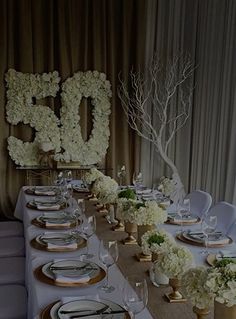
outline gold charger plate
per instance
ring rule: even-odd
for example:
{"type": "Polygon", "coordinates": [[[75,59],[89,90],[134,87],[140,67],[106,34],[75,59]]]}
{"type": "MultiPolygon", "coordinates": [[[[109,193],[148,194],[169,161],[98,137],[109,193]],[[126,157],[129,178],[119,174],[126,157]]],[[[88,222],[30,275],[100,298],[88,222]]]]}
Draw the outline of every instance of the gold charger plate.
{"type": "Polygon", "coordinates": [[[45,265],[41,265],[43,266],[40,266],[34,270],[34,274],[37,280],[39,280],[39,281],[50,285],[62,287],[87,287],[87,286],[95,284],[99,282],[103,279],[105,278],[106,274],[105,270],[100,267],[99,266],[100,270],[98,274],[98,275],[93,278],[91,278],[88,282],[84,283],[74,282],[76,283],[71,282],[65,283],[67,282],[57,282],[53,279],[48,277],[42,272],[42,267],[45,265]]]}
{"type": "MultiPolygon", "coordinates": [[[[205,243],[204,242],[200,243],[202,242],[197,242],[193,240],[188,239],[181,234],[177,234],[179,235],[176,235],[176,238],[181,241],[188,244],[196,246],[204,247],[205,245],[205,243]]],[[[233,241],[229,236],[228,239],[229,237],[229,241],[228,243],[220,244],[208,244],[209,249],[210,247],[214,248],[223,247],[232,243],[233,241]]]]}
{"type": "Polygon", "coordinates": [[[182,221],[184,222],[178,221],[174,221],[174,219],[169,219],[164,223],[168,224],[179,225],[183,224],[183,226],[187,225],[186,226],[198,224],[201,222],[201,218],[199,216],[196,221],[189,221],[185,219],[185,220],[182,221]]]}
{"type": "Polygon", "coordinates": [[[51,208],[53,209],[46,207],[44,208],[46,209],[38,209],[37,206],[30,204],[30,203],[29,201],[26,205],[26,207],[32,209],[32,210],[43,211],[58,211],[66,208],[66,203],[60,204],[60,205],[59,209],[57,209],[51,208]]]}
{"type": "Polygon", "coordinates": [[[77,244],[77,248],[69,248],[65,246],[60,247],[62,248],[58,248],[52,249],[54,248],[49,249],[46,244],[40,244],[35,238],[30,241],[31,246],[36,249],[39,250],[51,252],[66,252],[75,251],[80,249],[86,246],[86,241],[85,239],[81,237],[81,243],[77,244]]]}
{"type": "MultiPolygon", "coordinates": [[[[50,304],[45,308],[41,311],[40,318],[41,319],[52,319],[51,314],[50,316],[50,312],[52,308],[55,304],[59,302],[59,300],[55,302],[51,304],[50,304]]],[[[127,319],[131,319],[130,315],[128,314],[130,313],[125,313],[125,318],[127,319]]]]}
{"type": "MultiPolygon", "coordinates": [[[[54,226],[52,223],[50,226],[46,226],[46,223],[43,221],[41,221],[36,218],[35,217],[32,221],[31,219],[31,224],[38,227],[46,229],[58,230],[63,229],[70,229],[75,227],[76,225],[76,223],[74,221],[70,223],[71,224],[67,226],[59,225],[54,226]]],[[[80,224],[80,220],[78,218],[78,225],[80,224]]]]}

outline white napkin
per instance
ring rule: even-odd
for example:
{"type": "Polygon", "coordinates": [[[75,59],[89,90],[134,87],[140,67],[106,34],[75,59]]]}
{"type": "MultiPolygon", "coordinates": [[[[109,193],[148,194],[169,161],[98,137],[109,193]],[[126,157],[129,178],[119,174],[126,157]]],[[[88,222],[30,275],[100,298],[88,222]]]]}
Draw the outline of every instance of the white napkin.
{"type": "Polygon", "coordinates": [[[138,190],[136,191],[137,195],[148,194],[149,194],[153,191],[150,189],[146,189],[142,190],[138,190]]]}
{"type": "Polygon", "coordinates": [[[69,277],[57,274],[55,274],[55,281],[59,283],[86,283],[90,280],[90,276],[86,275],[88,276],[76,277],[69,277]]]}
{"type": "Polygon", "coordinates": [[[58,210],[62,207],[58,204],[47,204],[47,205],[45,204],[41,204],[37,203],[36,206],[38,210],[58,210]]]}
{"type": "Polygon", "coordinates": [[[160,201],[159,204],[161,206],[164,208],[168,208],[166,207],[170,206],[170,200],[163,200],[165,201],[160,201]]]}
{"type": "Polygon", "coordinates": [[[225,258],[230,257],[228,258],[236,257],[236,251],[224,250],[220,250],[219,252],[222,258],[223,257],[225,258]]]}
{"type": "Polygon", "coordinates": [[[50,220],[48,221],[46,221],[45,226],[48,227],[60,227],[58,226],[63,227],[70,227],[71,225],[71,223],[70,222],[66,222],[60,223],[50,222],[50,220]]]}
{"type": "MultiPolygon", "coordinates": [[[[189,223],[187,222],[193,223],[198,221],[198,218],[197,218],[193,216],[192,217],[186,218],[184,218],[182,219],[183,223],[189,223]]],[[[181,218],[179,217],[173,217],[175,218],[171,218],[174,222],[181,223],[181,218]]]]}
{"type": "Polygon", "coordinates": [[[55,196],[56,194],[56,192],[52,190],[35,189],[34,193],[37,195],[41,195],[44,196],[42,195],[55,196]]]}
{"type": "Polygon", "coordinates": [[[50,250],[60,249],[63,248],[63,250],[67,250],[68,248],[68,250],[72,249],[76,249],[78,247],[77,242],[72,242],[74,243],[65,244],[67,243],[60,245],[58,243],[58,245],[50,243],[47,243],[47,248],[50,250]]]}

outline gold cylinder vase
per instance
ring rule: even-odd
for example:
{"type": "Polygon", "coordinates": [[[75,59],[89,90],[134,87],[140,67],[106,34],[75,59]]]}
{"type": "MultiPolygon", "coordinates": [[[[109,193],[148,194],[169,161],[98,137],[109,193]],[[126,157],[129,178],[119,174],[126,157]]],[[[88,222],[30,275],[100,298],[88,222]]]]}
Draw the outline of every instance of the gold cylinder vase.
{"type": "MultiPolygon", "coordinates": [[[[201,309],[195,306],[193,308],[193,312],[197,315],[197,319],[206,319],[206,318],[210,312],[208,308],[201,309]]],[[[224,319],[226,319],[225,317],[224,319]]]]}
{"type": "Polygon", "coordinates": [[[228,307],[224,304],[218,303],[220,302],[215,301],[214,304],[214,319],[236,319],[236,305],[229,307],[228,307]]]}

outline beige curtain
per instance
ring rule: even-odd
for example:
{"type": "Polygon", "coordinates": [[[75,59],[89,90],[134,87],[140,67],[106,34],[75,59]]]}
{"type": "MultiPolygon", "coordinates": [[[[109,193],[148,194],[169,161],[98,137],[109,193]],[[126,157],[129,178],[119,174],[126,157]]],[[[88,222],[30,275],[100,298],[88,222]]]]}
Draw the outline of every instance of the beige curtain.
{"type": "MultiPolygon", "coordinates": [[[[236,51],[236,2],[232,0],[163,0],[153,1],[149,0],[149,21],[147,43],[147,47],[152,49],[146,55],[146,62],[150,57],[153,51],[157,50],[163,57],[172,55],[178,52],[189,52],[197,67],[194,74],[194,83],[195,87],[190,116],[187,124],[176,136],[170,148],[169,155],[175,161],[187,191],[200,188],[211,193],[214,201],[225,200],[236,203],[236,167],[235,163],[236,157],[235,123],[236,109],[235,89],[236,85],[236,65],[235,61],[236,51]]],[[[143,141],[141,165],[147,184],[152,185],[160,176],[171,174],[155,152],[151,144],[143,141]]],[[[178,99],[176,105],[178,108],[178,99]]]]}
{"type": "MultiPolygon", "coordinates": [[[[0,41],[1,45],[0,56],[0,75],[1,79],[0,90],[1,115],[0,120],[1,137],[0,141],[1,153],[0,171],[1,175],[0,198],[0,211],[2,215],[12,216],[17,195],[20,188],[24,183],[24,172],[17,170],[15,165],[9,157],[6,149],[8,136],[13,135],[25,141],[32,141],[33,132],[29,127],[24,125],[11,126],[5,120],[5,92],[4,74],[10,67],[22,72],[37,73],[58,70],[63,81],[77,71],[96,70],[106,73],[112,85],[113,94],[112,99],[112,113],[110,119],[110,144],[104,164],[107,172],[115,176],[117,164],[125,164],[128,172],[133,172],[135,165],[139,166],[139,140],[129,128],[116,93],[119,71],[125,79],[131,67],[142,67],[145,46],[146,22],[146,2],[141,0],[26,0],[0,0],[0,41]]],[[[82,103],[80,112],[82,116],[81,124],[84,138],[88,138],[88,133],[91,128],[91,114],[88,101],[82,103]]],[[[60,117],[60,101],[59,97],[46,101],[60,117]]],[[[131,177],[128,173],[127,180],[131,177]]]]}

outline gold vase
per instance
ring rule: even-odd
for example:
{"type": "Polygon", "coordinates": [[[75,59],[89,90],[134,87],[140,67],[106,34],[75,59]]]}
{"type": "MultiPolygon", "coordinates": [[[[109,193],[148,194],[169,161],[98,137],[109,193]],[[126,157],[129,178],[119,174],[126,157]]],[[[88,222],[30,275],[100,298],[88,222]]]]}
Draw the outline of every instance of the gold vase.
{"type": "Polygon", "coordinates": [[[195,306],[193,308],[193,312],[197,315],[197,319],[203,319],[208,316],[208,315],[210,312],[208,308],[201,309],[195,306]]]}
{"type": "Polygon", "coordinates": [[[224,304],[222,304],[218,302],[215,301],[214,304],[214,319],[235,319],[236,317],[236,305],[229,307],[228,307],[224,304]]]}
{"type": "Polygon", "coordinates": [[[123,242],[125,244],[137,244],[136,238],[134,236],[135,233],[137,233],[137,225],[135,223],[125,222],[125,231],[128,235],[129,236],[125,238],[123,242]]]}
{"type": "Polygon", "coordinates": [[[111,228],[115,231],[124,231],[125,229],[123,222],[121,217],[120,210],[116,204],[115,209],[115,218],[117,222],[117,224],[111,228]]]}
{"type": "Polygon", "coordinates": [[[179,289],[181,286],[181,281],[177,278],[170,278],[169,281],[169,285],[172,287],[173,291],[165,296],[168,298],[169,302],[184,302],[187,300],[185,299],[184,299],[182,295],[179,291],[179,289]]]}

